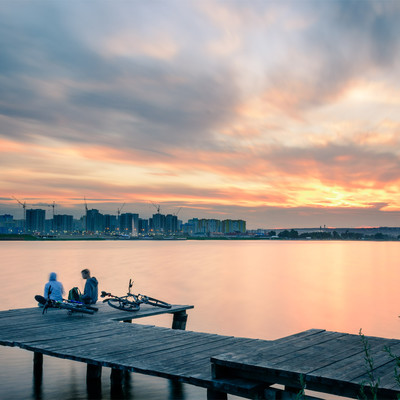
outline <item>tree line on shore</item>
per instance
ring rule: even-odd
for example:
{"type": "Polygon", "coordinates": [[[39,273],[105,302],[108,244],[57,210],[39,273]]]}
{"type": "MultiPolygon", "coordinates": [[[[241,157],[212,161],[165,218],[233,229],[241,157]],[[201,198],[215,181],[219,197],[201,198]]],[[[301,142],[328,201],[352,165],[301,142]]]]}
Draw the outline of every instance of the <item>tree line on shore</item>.
{"type": "MultiPolygon", "coordinates": [[[[203,236],[199,237],[193,236],[186,236],[185,239],[202,240],[230,240],[234,239],[239,240],[250,240],[254,239],[258,240],[263,239],[288,240],[362,240],[389,241],[400,240],[400,235],[390,235],[379,232],[372,234],[365,234],[358,232],[354,232],[347,230],[343,232],[331,231],[324,231],[306,232],[300,233],[294,229],[289,230],[285,229],[277,234],[276,231],[272,230],[261,236],[221,236],[223,237],[203,236]]],[[[40,237],[29,234],[0,234],[0,240],[20,240],[24,241],[29,240],[41,240],[45,239],[66,240],[94,240],[107,239],[104,237],[99,237],[95,236],[91,237],[75,237],[71,236],[70,238],[60,237],[40,237]]],[[[136,240],[141,238],[131,238],[136,240]]],[[[161,238],[156,236],[154,239],[161,238]]]]}
{"type": "Polygon", "coordinates": [[[358,232],[352,232],[347,230],[344,232],[340,233],[336,231],[324,231],[308,232],[300,233],[294,229],[281,231],[277,236],[275,231],[269,231],[268,236],[272,238],[287,239],[302,239],[325,240],[400,240],[400,235],[395,236],[384,234],[380,232],[370,235],[365,234],[358,232]]]}

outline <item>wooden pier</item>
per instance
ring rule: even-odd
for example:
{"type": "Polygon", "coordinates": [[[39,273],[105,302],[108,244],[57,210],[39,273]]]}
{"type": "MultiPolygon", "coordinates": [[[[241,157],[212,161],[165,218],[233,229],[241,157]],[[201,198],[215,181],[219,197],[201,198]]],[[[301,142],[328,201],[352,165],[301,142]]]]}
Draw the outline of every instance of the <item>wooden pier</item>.
{"type": "MultiPolygon", "coordinates": [[[[314,329],[276,340],[271,341],[186,331],[187,310],[194,307],[175,305],[168,310],[142,305],[141,310],[133,313],[118,311],[104,304],[99,304],[99,311],[94,315],[68,315],[66,311],[50,309],[44,316],[40,308],[19,309],[0,312],[0,345],[19,347],[34,352],[34,372],[41,378],[43,355],[68,359],[87,363],[87,382],[99,379],[102,367],[112,367],[111,379],[117,384],[122,380],[121,370],[157,376],[206,388],[208,399],[226,399],[229,393],[247,398],[260,399],[294,399],[301,388],[300,377],[305,381],[306,388],[318,392],[336,394],[357,399],[363,386],[367,389],[370,379],[367,374],[363,344],[360,336],[314,329]],[[173,314],[173,329],[140,324],[120,322],[165,313],[173,314]],[[275,383],[283,386],[271,387],[275,383]]],[[[396,362],[384,349],[386,345],[395,354],[400,354],[400,340],[366,337],[374,364],[374,379],[379,379],[379,399],[396,399],[400,391],[394,377],[396,362]]]]}

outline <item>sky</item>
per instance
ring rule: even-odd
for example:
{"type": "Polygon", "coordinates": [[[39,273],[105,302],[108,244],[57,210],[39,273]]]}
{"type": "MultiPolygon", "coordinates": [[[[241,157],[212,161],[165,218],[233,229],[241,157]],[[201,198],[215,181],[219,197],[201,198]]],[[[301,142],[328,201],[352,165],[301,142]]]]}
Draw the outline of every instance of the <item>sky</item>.
{"type": "Polygon", "coordinates": [[[136,212],[146,219],[159,209],[165,214],[173,213],[185,221],[191,218],[245,219],[248,229],[265,228],[400,226],[400,9],[398,0],[298,0],[294,1],[242,0],[112,0],[0,0],[0,213],[11,213],[17,218],[23,218],[23,209],[15,199],[31,208],[46,208],[54,202],[57,214],[84,215],[84,198],[89,208],[97,208],[101,213],[136,212]]]}

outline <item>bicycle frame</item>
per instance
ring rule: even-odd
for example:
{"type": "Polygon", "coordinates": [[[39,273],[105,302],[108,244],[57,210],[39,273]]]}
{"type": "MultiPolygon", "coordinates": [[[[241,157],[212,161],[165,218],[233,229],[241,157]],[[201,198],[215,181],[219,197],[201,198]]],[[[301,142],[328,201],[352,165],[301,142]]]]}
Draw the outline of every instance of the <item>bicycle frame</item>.
{"type": "Polygon", "coordinates": [[[166,308],[170,308],[172,306],[167,303],[145,295],[132,293],[131,290],[133,286],[133,282],[130,278],[128,289],[126,296],[116,296],[104,291],[101,292],[101,297],[110,297],[107,299],[103,300],[103,302],[107,302],[111,307],[126,311],[135,311],[139,310],[141,304],[145,303],[150,305],[155,306],[166,308]],[[118,306],[114,304],[118,302],[118,306]]]}

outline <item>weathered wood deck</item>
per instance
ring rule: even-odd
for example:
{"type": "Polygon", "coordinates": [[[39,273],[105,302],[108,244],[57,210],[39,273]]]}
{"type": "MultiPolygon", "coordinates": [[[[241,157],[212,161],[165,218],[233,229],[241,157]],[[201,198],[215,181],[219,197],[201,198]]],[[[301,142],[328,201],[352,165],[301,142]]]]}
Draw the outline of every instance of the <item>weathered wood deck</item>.
{"type": "MultiPolygon", "coordinates": [[[[249,398],[279,399],[282,394],[281,390],[268,387],[273,383],[279,383],[291,388],[299,388],[299,375],[304,374],[307,388],[327,393],[334,393],[355,397],[359,394],[360,385],[367,381],[362,342],[359,336],[321,330],[311,330],[273,341],[242,338],[144,325],[115,322],[165,313],[175,314],[175,326],[183,330],[186,311],[193,306],[174,306],[170,310],[159,309],[143,305],[140,311],[134,313],[120,312],[100,303],[100,311],[94,315],[69,315],[63,310],[50,310],[44,316],[39,308],[13,310],[0,312],[0,345],[15,346],[41,354],[83,362],[91,366],[101,366],[112,367],[113,371],[124,370],[162,377],[207,388],[210,399],[218,392],[230,393],[249,398]]],[[[382,350],[384,346],[390,346],[394,353],[400,353],[400,341],[368,337],[377,372],[381,378],[382,395],[395,399],[400,390],[395,386],[393,375],[395,362],[382,350]]]]}
{"type": "Polygon", "coordinates": [[[210,358],[214,369],[214,379],[232,378],[251,379],[259,382],[280,384],[295,388],[301,388],[300,381],[300,375],[304,379],[307,389],[315,391],[353,398],[360,398],[360,388],[364,386],[368,398],[372,398],[366,387],[370,382],[377,382],[379,387],[378,392],[378,399],[396,399],[400,391],[400,385],[396,381],[395,376],[396,360],[388,353],[387,348],[395,355],[400,354],[400,340],[375,337],[364,337],[370,353],[369,359],[373,362],[373,368],[369,369],[366,362],[366,354],[360,335],[356,335],[320,330],[311,330],[286,338],[272,341],[261,351],[257,353],[234,352],[210,358]]]}

